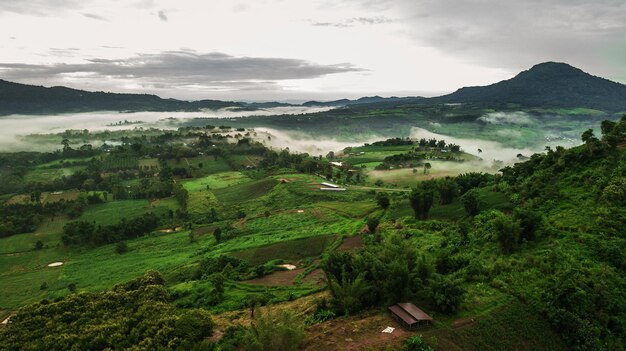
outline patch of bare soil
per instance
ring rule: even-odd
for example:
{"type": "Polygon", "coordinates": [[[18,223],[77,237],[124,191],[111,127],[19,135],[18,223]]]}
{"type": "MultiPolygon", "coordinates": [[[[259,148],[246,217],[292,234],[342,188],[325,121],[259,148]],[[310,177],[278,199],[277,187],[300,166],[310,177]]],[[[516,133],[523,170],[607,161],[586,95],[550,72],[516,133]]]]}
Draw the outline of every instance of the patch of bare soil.
{"type": "Polygon", "coordinates": [[[307,333],[306,342],[303,350],[385,350],[391,347],[399,347],[404,343],[405,339],[413,335],[419,334],[419,332],[410,332],[404,329],[386,313],[378,311],[374,311],[354,316],[338,318],[306,328],[307,333]],[[395,328],[393,332],[389,334],[381,332],[388,326],[395,328]]]}
{"type": "Polygon", "coordinates": [[[295,278],[305,270],[301,268],[302,269],[297,269],[281,271],[276,271],[270,274],[260,278],[256,278],[251,280],[243,281],[244,283],[256,285],[275,286],[289,286],[293,285],[295,278]]]}
{"type": "Polygon", "coordinates": [[[352,251],[360,248],[364,246],[363,239],[361,235],[355,235],[357,236],[353,236],[345,238],[341,245],[338,248],[339,251],[352,251]]]}

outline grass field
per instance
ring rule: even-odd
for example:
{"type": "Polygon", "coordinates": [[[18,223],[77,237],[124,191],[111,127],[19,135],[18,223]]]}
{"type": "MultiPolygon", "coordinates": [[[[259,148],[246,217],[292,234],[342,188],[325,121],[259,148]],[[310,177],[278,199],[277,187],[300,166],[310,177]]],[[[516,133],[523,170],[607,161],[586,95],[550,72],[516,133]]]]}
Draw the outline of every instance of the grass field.
{"type": "Polygon", "coordinates": [[[345,202],[336,201],[334,202],[321,202],[317,203],[317,206],[325,208],[330,209],[341,214],[344,214],[350,217],[357,218],[361,218],[367,215],[373,211],[378,207],[375,202],[371,200],[365,200],[367,201],[345,202]]]}
{"type": "Polygon", "coordinates": [[[190,191],[187,204],[188,210],[191,214],[200,214],[209,213],[210,209],[218,206],[218,200],[212,192],[208,191],[196,191],[191,193],[190,191]]]}
{"type": "Polygon", "coordinates": [[[181,182],[185,189],[191,192],[205,190],[207,190],[207,186],[211,190],[223,188],[251,180],[241,172],[224,172],[196,179],[186,180],[181,182]]]}
{"type": "Polygon", "coordinates": [[[238,203],[256,198],[264,195],[269,192],[272,188],[278,184],[277,180],[268,178],[236,185],[215,190],[214,193],[218,200],[223,204],[231,204],[238,203]]]}
{"type": "Polygon", "coordinates": [[[129,200],[113,201],[89,206],[81,216],[80,219],[85,221],[94,222],[101,225],[109,225],[118,223],[123,218],[129,219],[140,216],[145,213],[152,212],[160,216],[166,215],[169,210],[175,211],[179,206],[176,200],[172,198],[161,199],[151,203],[147,200],[129,200]]]}
{"type": "Polygon", "coordinates": [[[69,176],[77,172],[86,168],[85,166],[70,166],[72,167],[56,168],[36,168],[29,171],[24,178],[24,182],[33,182],[48,183],[56,179],[58,179],[64,176],[69,176]]]}

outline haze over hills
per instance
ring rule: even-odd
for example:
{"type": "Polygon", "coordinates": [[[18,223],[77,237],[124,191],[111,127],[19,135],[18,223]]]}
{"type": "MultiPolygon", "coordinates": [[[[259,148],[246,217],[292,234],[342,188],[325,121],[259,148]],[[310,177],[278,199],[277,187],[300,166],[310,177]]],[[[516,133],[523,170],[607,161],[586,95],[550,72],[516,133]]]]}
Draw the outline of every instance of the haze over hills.
{"type": "Polygon", "coordinates": [[[172,99],[164,99],[155,95],[97,92],[92,92],[64,87],[47,87],[22,84],[0,80],[0,115],[84,112],[107,110],[112,111],[198,111],[204,109],[217,109],[229,107],[243,109],[256,109],[283,106],[320,106],[337,107],[360,104],[368,104],[417,102],[423,104],[458,103],[486,105],[495,107],[515,105],[521,107],[582,107],[614,112],[626,111],[626,85],[595,76],[564,63],[547,62],[538,64],[510,79],[486,86],[464,87],[450,94],[433,98],[411,97],[365,97],[354,100],[344,99],[323,102],[317,101],[309,101],[300,105],[277,102],[258,102],[252,103],[231,101],[209,100],[188,101],[172,99]]]}

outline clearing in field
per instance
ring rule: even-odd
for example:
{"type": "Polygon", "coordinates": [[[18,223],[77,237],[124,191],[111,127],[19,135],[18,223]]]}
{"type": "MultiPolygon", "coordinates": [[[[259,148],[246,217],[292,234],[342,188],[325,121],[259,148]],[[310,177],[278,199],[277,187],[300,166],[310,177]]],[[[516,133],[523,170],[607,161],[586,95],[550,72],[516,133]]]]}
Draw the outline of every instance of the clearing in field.
{"type": "Polygon", "coordinates": [[[270,274],[264,276],[260,278],[255,278],[250,280],[242,281],[245,283],[254,285],[273,286],[289,286],[293,285],[295,280],[297,276],[304,272],[303,268],[298,269],[276,271],[270,274]]]}

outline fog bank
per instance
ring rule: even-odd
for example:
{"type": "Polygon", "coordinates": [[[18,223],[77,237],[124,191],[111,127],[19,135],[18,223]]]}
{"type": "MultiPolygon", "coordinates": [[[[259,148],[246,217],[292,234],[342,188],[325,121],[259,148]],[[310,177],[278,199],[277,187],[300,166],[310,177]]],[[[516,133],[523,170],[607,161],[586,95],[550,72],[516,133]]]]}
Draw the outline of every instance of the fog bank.
{"type": "Polygon", "coordinates": [[[21,139],[26,135],[35,134],[49,134],[60,133],[69,129],[80,130],[87,129],[91,131],[133,129],[137,127],[150,128],[172,129],[178,127],[176,121],[198,118],[233,118],[250,116],[254,115],[259,116],[312,113],[329,110],[329,107],[282,107],[268,108],[252,111],[239,111],[230,109],[212,110],[207,110],[199,112],[143,112],[123,113],[112,111],[49,115],[13,115],[0,117],[0,151],[51,151],[57,149],[58,145],[50,146],[38,144],[34,145],[21,139]],[[133,122],[138,121],[143,123],[111,126],[109,125],[125,120],[133,122]]]}

